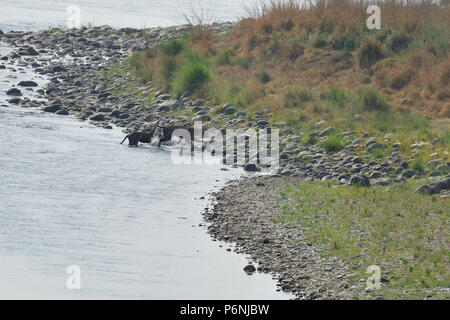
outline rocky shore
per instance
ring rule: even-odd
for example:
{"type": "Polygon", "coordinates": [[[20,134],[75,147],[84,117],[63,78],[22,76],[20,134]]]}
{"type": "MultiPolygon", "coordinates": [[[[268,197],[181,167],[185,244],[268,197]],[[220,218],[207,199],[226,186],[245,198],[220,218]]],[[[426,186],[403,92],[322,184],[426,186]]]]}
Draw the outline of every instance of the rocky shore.
{"type": "MultiPolygon", "coordinates": [[[[275,273],[278,277],[281,290],[292,292],[300,299],[350,299],[359,290],[347,282],[349,271],[346,265],[335,259],[324,259],[316,249],[303,240],[301,230],[286,225],[270,223],[278,211],[280,192],[287,183],[306,180],[335,181],[343,185],[355,184],[359,186],[387,186],[413,179],[424,181],[418,192],[448,197],[450,186],[448,175],[450,164],[435,154],[422,173],[410,167],[414,154],[423,148],[431,149],[438,141],[416,143],[412,148],[413,153],[407,156],[401,153],[401,145],[388,135],[381,139],[366,133],[346,132],[342,133],[347,145],[340,151],[325,151],[321,144],[335,128],[328,126],[325,121],[318,122],[313,131],[308,133],[308,141],[304,141],[305,132],[295,132],[283,123],[270,123],[270,110],[257,111],[251,119],[231,105],[213,106],[206,101],[191,99],[189,91],[177,99],[166,93],[143,83],[134,90],[139,94],[131,94],[125,90],[133,79],[129,73],[114,72],[107,78],[103,77],[115,66],[122,64],[134,50],[139,50],[181,35],[189,30],[190,26],[179,26],[166,28],[138,29],[125,28],[116,30],[105,26],[72,30],[51,30],[35,32],[0,32],[0,40],[13,47],[13,52],[0,58],[0,72],[15,72],[25,67],[32,67],[36,73],[46,76],[48,83],[41,89],[32,81],[22,82],[8,90],[8,103],[42,110],[60,115],[72,115],[81,120],[87,120],[93,125],[109,129],[114,125],[122,128],[125,133],[150,131],[156,124],[189,126],[195,121],[203,121],[206,126],[222,129],[243,126],[250,128],[266,128],[270,126],[281,128],[280,168],[275,176],[249,178],[234,182],[215,195],[217,202],[213,209],[205,211],[205,219],[210,223],[209,232],[217,239],[237,243],[239,252],[251,254],[259,263],[259,271],[275,273]],[[375,149],[390,149],[389,157],[380,161],[374,158],[371,153],[375,149]],[[22,98],[22,90],[35,90],[35,99],[22,98]]],[[[211,26],[217,33],[225,33],[233,27],[231,23],[224,23],[211,26]]],[[[251,265],[245,271],[251,273],[255,271],[251,265]]],[[[256,167],[246,167],[250,171],[256,171],[256,167]]]]}
{"type": "Polygon", "coordinates": [[[204,214],[205,220],[210,223],[208,230],[216,240],[237,243],[236,252],[248,254],[252,256],[257,264],[257,269],[253,264],[246,267],[245,271],[250,274],[256,271],[275,274],[279,281],[279,289],[293,294],[299,299],[352,299],[360,289],[346,281],[351,273],[347,265],[335,258],[323,258],[318,250],[304,239],[302,234],[303,230],[291,225],[273,222],[280,213],[281,195],[287,184],[303,182],[303,178],[295,177],[284,177],[260,176],[231,182],[222,190],[214,194],[216,202],[212,208],[206,210],[204,214]]]}
{"type": "MultiPolygon", "coordinates": [[[[113,124],[124,129],[125,133],[151,131],[155,124],[189,126],[195,121],[203,121],[204,126],[220,129],[242,127],[260,129],[270,127],[280,128],[280,168],[278,173],[283,176],[299,176],[309,180],[336,181],[342,184],[372,185],[385,186],[413,179],[424,179],[427,186],[417,190],[423,193],[442,193],[448,197],[448,175],[450,164],[436,153],[431,154],[432,160],[427,163],[423,173],[410,167],[417,152],[424,148],[432,149],[438,141],[416,143],[411,147],[413,152],[407,156],[401,153],[401,144],[395,141],[388,134],[382,139],[373,137],[368,133],[342,132],[346,145],[344,149],[337,152],[324,150],[322,143],[335,129],[323,121],[317,122],[312,132],[295,132],[284,123],[270,123],[271,114],[269,110],[258,111],[250,120],[243,111],[239,112],[230,104],[211,106],[207,101],[190,99],[191,92],[184,93],[180,99],[173,99],[171,95],[143,83],[131,93],[127,91],[132,78],[128,72],[113,71],[115,66],[120,66],[133,51],[153,46],[188,32],[191,26],[184,25],[169,28],[135,29],[127,28],[115,30],[107,26],[69,30],[53,30],[34,32],[9,32],[0,35],[0,40],[14,47],[13,53],[0,58],[0,66],[14,72],[21,67],[30,66],[39,74],[46,76],[49,82],[45,87],[36,89],[36,100],[21,98],[21,90],[32,90],[37,84],[30,81],[22,82],[8,91],[9,103],[27,107],[33,107],[61,115],[70,115],[108,129],[113,124]],[[377,149],[390,150],[389,157],[380,161],[373,156],[372,152],[377,149]],[[105,73],[111,73],[108,79],[105,73]]],[[[232,23],[212,24],[214,32],[225,33],[233,27],[232,23]]]]}

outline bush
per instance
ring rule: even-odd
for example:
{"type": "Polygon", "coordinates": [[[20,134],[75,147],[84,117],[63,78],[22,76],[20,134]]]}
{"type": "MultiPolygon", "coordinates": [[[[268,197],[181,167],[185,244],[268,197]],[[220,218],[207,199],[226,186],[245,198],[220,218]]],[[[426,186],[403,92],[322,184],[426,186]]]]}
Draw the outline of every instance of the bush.
{"type": "Polygon", "coordinates": [[[256,74],[256,76],[261,83],[267,83],[271,81],[271,77],[270,74],[269,74],[265,71],[261,71],[256,74]]]}
{"type": "Polygon", "coordinates": [[[160,73],[162,77],[163,86],[164,88],[163,89],[167,90],[169,87],[171,83],[174,76],[174,74],[176,70],[176,61],[174,57],[170,56],[166,56],[162,58],[160,63],[161,65],[160,73]]]}
{"type": "Polygon", "coordinates": [[[422,158],[417,158],[413,160],[410,166],[412,169],[420,173],[425,171],[425,164],[422,158]]]}
{"type": "Polygon", "coordinates": [[[317,138],[315,136],[311,135],[304,135],[302,139],[302,142],[306,145],[312,145],[316,144],[317,140],[317,138]]]}
{"type": "Polygon", "coordinates": [[[333,49],[338,50],[342,50],[351,51],[355,50],[358,46],[357,40],[356,40],[350,35],[342,35],[333,41],[333,49]]]}
{"type": "Polygon", "coordinates": [[[426,49],[430,52],[435,55],[440,55],[444,56],[448,54],[449,45],[450,41],[450,35],[447,27],[443,25],[443,26],[434,27],[432,26],[427,26],[423,29],[422,34],[423,39],[419,46],[425,45],[426,49]]]}
{"type": "Polygon", "coordinates": [[[411,81],[415,74],[414,70],[410,69],[406,69],[406,70],[401,71],[393,76],[391,80],[389,82],[389,87],[396,90],[399,90],[408,85],[410,81],[411,81]]]}
{"type": "Polygon", "coordinates": [[[220,65],[230,65],[232,64],[231,57],[231,53],[228,49],[224,49],[217,57],[217,64],[220,65]]]}
{"type": "Polygon", "coordinates": [[[360,67],[365,68],[369,68],[377,62],[385,57],[385,53],[383,49],[381,44],[375,39],[369,38],[363,44],[360,49],[359,54],[359,63],[360,67]]]}
{"type": "Polygon", "coordinates": [[[345,91],[340,87],[336,85],[332,85],[329,90],[328,99],[334,103],[336,105],[342,107],[344,104],[347,98],[347,95],[345,91]]]}
{"type": "Polygon", "coordinates": [[[411,37],[404,31],[396,31],[391,34],[387,39],[387,46],[391,51],[396,53],[408,47],[411,41],[411,37]]]}
{"type": "Polygon", "coordinates": [[[203,62],[196,60],[192,60],[184,64],[175,74],[173,84],[173,92],[177,97],[181,96],[184,92],[189,91],[195,91],[211,78],[211,73],[207,66],[203,62]]]}
{"type": "Polygon", "coordinates": [[[366,111],[388,111],[390,107],[383,96],[379,92],[378,90],[371,88],[361,88],[358,93],[359,98],[361,107],[366,111]]]}
{"type": "Polygon", "coordinates": [[[173,39],[165,43],[160,46],[160,51],[164,54],[169,56],[174,57],[179,54],[183,50],[184,46],[184,42],[178,39],[173,39]]]}
{"type": "Polygon", "coordinates": [[[372,152],[374,157],[377,159],[381,159],[385,157],[385,152],[383,148],[375,148],[372,152]]]}
{"type": "Polygon", "coordinates": [[[311,89],[303,88],[294,88],[290,87],[292,88],[288,88],[284,94],[284,107],[287,108],[297,108],[303,105],[303,103],[307,102],[312,101],[314,97],[311,89]]]}
{"type": "Polygon", "coordinates": [[[321,147],[325,149],[328,152],[335,151],[339,151],[343,149],[345,145],[344,142],[343,138],[340,135],[336,134],[331,134],[321,145],[321,147]]]}

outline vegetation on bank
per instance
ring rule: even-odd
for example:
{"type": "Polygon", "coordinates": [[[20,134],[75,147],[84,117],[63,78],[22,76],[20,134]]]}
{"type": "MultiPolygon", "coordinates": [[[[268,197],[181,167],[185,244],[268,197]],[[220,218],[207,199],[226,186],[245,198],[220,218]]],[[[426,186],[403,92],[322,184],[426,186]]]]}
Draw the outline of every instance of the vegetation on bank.
{"type": "Polygon", "coordinates": [[[450,109],[449,6],[435,4],[431,1],[401,3],[397,1],[384,1],[377,4],[381,7],[382,25],[381,30],[368,30],[366,26],[366,4],[358,1],[335,0],[303,6],[294,1],[274,1],[268,4],[262,4],[249,12],[250,17],[240,21],[228,35],[214,34],[207,26],[200,23],[183,37],[163,43],[158,47],[135,53],[128,62],[138,78],[172,94],[178,98],[186,91],[193,92],[195,97],[206,99],[217,106],[230,102],[240,111],[246,111],[249,120],[256,111],[270,109],[267,120],[276,125],[285,124],[294,130],[310,131],[317,121],[325,120],[340,132],[345,131],[366,132],[373,136],[383,137],[387,134],[402,144],[403,151],[408,153],[410,144],[439,138],[443,152],[440,156],[446,158],[450,139],[449,127],[450,109]]]}
{"type": "Polygon", "coordinates": [[[314,182],[306,182],[296,185],[290,186],[283,195],[286,201],[279,216],[275,222],[288,222],[299,227],[302,231],[303,236],[308,242],[321,249],[321,254],[325,256],[336,256],[350,264],[353,275],[350,280],[365,289],[365,280],[370,276],[365,272],[370,265],[378,265],[381,269],[382,290],[374,290],[368,294],[374,296],[382,294],[386,299],[398,298],[419,299],[427,298],[440,299],[449,299],[450,275],[448,271],[450,242],[448,235],[450,212],[449,200],[438,197],[418,197],[414,192],[414,183],[393,186],[388,189],[376,188],[338,187],[328,183],[314,182]]]}

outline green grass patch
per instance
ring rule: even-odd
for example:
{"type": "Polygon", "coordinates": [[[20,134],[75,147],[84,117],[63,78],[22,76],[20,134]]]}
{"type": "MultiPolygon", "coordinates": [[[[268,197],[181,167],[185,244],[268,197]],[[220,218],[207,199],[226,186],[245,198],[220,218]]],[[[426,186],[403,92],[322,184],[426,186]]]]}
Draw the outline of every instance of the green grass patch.
{"type": "Polygon", "coordinates": [[[304,230],[303,234],[306,240],[319,248],[324,256],[335,256],[349,263],[354,274],[353,279],[357,284],[363,278],[360,286],[363,291],[368,275],[364,273],[369,265],[378,265],[382,270],[382,289],[375,294],[383,294],[385,298],[395,298],[421,299],[430,294],[437,299],[448,299],[450,295],[438,289],[450,287],[450,279],[448,271],[450,240],[447,235],[450,212],[448,200],[437,197],[417,195],[413,190],[417,187],[413,183],[393,186],[388,190],[381,188],[359,188],[350,186],[334,188],[329,183],[315,182],[305,182],[288,187],[285,194],[286,202],[276,222],[288,222],[304,230]]]}
{"type": "Polygon", "coordinates": [[[197,60],[186,62],[177,72],[174,77],[173,86],[173,91],[174,95],[178,97],[182,95],[185,91],[194,91],[201,87],[206,82],[211,79],[211,73],[209,69],[206,64],[197,60]]]}
{"type": "Polygon", "coordinates": [[[359,90],[358,93],[360,103],[360,107],[362,107],[366,111],[388,111],[390,107],[385,98],[377,89],[367,87],[359,90]]]}
{"type": "Polygon", "coordinates": [[[322,142],[321,147],[325,149],[328,152],[336,152],[342,150],[345,146],[345,142],[343,138],[338,134],[332,133],[334,134],[330,134],[324,142],[322,142]]]}
{"type": "Polygon", "coordinates": [[[425,164],[424,160],[421,157],[417,157],[412,161],[410,165],[411,169],[412,169],[420,173],[424,172],[425,170],[425,164]]]}

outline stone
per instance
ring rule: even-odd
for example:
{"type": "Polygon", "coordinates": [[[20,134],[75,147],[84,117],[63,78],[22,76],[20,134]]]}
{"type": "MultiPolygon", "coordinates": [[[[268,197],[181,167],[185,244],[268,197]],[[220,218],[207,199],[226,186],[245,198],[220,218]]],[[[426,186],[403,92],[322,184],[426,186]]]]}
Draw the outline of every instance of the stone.
{"type": "Polygon", "coordinates": [[[244,170],[248,172],[258,172],[261,170],[255,165],[257,164],[245,164],[244,166],[244,170]]]}
{"type": "Polygon", "coordinates": [[[355,185],[359,187],[369,187],[370,185],[370,180],[367,176],[363,175],[354,175],[350,177],[349,185],[355,185]]]}
{"type": "Polygon", "coordinates": [[[45,112],[55,113],[56,112],[60,110],[61,108],[60,106],[56,105],[51,105],[53,106],[48,106],[43,108],[42,110],[45,112]]]}
{"type": "Polygon", "coordinates": [[[230,115],[234,114],[236,113],[236,109],[233,107],[230,107],[226,108],[223,112],[225,113],[223,114],[230,115]]]}
{"type": "Polygon", "coordinates": [[[60,115],[69,115],[69,112],[67,110],[63,109],[60,110],[56,112],[55,113],[55,114],[60,115]]]}
{"type": "Polygon", "coordinates": [[[322,121],[318,121],[314,126],[314,128],[318,128],[325,124],[326,123],[328,122],[325,120],[320,120],[322,121]]]}
{"type": "Polygon", "coordinates": [[[433,194],[437,194],[444,190],[450,190],[450,178],[447,178],[443,180],[442,181],[426,185],[423,185],[416,189],[417,193],[433,195],[433,194]]]}
{"type": "Polygon", "coordinates": [[[333,127],[329,127],[323,130],[318,133],[319,136],[326,136],[330,134],[331,133],[335,132],[337,130],[333,127]]]}
{"type": "Polygon", "coordinates": [[[407,170],[403,171],[402,176],[405,178],[410,178],[417,175],[417,171],[410,169],[411,170],[407,170]]]}
{"type": "Polygon", "coordinates": [[[158,108],[158,111],[168,111],[175,110],[179,107],[181,106],[181,102],[179,100],[171,99],[169,100],[167,100],[161,103],[158,108]]]}
{"type": "Polygon", "coordinates": [[[6,93],[8,94],[6,95],[15,96],[22,96],[22,92],[18,89],[16,88],[11,88],[13,89],[9,89],[6,93]]]}
{"type": "Polygon", "coordinates": [[[39,85],[36,82],[32,81],[23,81],[19,82],[18,86],[25,87],[36,87],[39,85]]]}
{"type": "Polygon", "coordinates": [[[89,120],[96,121],[104,121],[105,119],[105,118],[104,114],[98,113],[96,114],[95,114],[89,117],[89,120]]]}
{"type": "Polygon", "coordinates": [[[20,103],[21,99],[17,97],[16,98],[12,98],[7,100],[10,104],[16,104],[16,105],[20,103]]]}
{"type": "Polygon", "coordinates": [[[29,47],[22,48],[19,52],[20,55],[29,56],[36,56],[40,54],[32,47],[27,46],[29,47]]]}
{"type": "Polygon", "coordinates": [[[248,264],[250,265],[248,265],[244,267],[244,271],[249,275],[254,274],[252,273],[256,272],[256,270],[255,266],[248,264]]]}
{"type": "Polygon", "coordinates": [[[62,72],[66,72],[67,70],[64,66],[58,65],[54,66],[53,65],[50,69],[50,72],[53,73],[62,72]]]}
{"type": "Polygon", "coordinates": [[[426,166],[429,167],[433,168],[439,166],[441,163],[442,162],[441,159],[434,159],[436,160],[431,160],[426,163],[426,166]]]}

